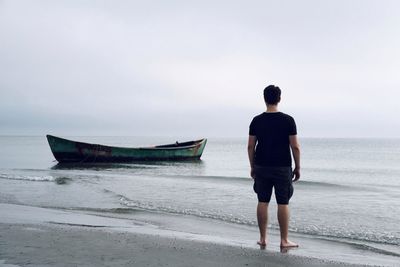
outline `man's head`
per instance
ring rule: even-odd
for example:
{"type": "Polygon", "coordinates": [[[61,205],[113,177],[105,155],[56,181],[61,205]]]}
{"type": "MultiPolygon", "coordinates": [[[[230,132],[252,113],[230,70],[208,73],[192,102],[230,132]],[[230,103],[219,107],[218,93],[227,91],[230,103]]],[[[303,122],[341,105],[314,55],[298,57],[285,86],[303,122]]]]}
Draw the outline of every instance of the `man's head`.
{"type": "Polygon", "coordinates": [[[279,87],[272,85],[268,85],[264,90],[264,99],[267,105],[276,105],[280,102],[281,98],[281,91],[279,87]]]}

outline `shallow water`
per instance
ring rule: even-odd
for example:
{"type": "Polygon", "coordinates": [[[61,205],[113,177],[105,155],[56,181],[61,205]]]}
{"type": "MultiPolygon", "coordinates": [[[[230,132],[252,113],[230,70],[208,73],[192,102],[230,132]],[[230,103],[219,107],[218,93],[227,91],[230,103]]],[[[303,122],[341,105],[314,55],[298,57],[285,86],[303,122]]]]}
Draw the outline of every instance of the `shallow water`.
{"type": "MultiPolygon", "coordinates": [[[[201,161],[193,162],[150,162],[126,164],[107,164],[61,165],[54,161],[45,137],[0,137],[0,202],[45,207],[88,210],[102,212],[129,212],[137,209],[148,211],[175,214],[186,214],[218,221],[253,226],[256,230],[255,204],[257,200],[252,188],[252,181],[249,177],[248,163],[246,149],[246,139],[209,139],[201,161]]],[[[379,245],[390,246],[390,251],[400,251],[400,201],[400,147],[399,140],[393,139],[302,139],[302,179],[295,184],[295,192],[291,202],[291,231],[311,236],[347,242],[360,241],[375,247],[379,245]]],[[[151,145],[175,142],[176,138],[120,137],[72,137],[69,139],[123,146],[136,146],[151,145]]],[[[278,229],[277,222],[273,212],[270,218],[270,227],[278,229]]]]}

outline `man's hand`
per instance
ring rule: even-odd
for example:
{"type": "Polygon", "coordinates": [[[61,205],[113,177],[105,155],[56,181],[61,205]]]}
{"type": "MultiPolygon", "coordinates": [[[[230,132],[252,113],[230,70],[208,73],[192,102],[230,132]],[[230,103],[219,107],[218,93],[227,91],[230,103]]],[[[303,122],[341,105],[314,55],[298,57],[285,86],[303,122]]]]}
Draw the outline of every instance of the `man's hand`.
{"type": "Polygon", "coordinates": [[[255,179],[255,172],[254,168],[251,168],[250,172],[250,176],[254,179],[255,179]]]}
{"type": "Polygon", "coordinates": [[[290,135],[289,138],[290,145],[292,152],[293,158],[295,162],[295,167],[293,171],[293,181],[296,181],[300,179],[300,146],[297,137],[297,135],[290,135]]]}
{"type": "Polygon", "coordinates": [[[298,167],[294,168],[293,173],[293,177],[292,177],[294,182],[300,179],[300,168],[296,168],[298,167]]]}

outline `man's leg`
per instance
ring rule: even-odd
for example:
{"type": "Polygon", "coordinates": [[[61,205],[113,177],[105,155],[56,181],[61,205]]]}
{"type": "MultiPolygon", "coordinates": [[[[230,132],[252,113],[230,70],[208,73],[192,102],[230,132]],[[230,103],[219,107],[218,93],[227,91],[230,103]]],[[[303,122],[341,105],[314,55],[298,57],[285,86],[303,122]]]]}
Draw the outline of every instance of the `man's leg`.
{"type": "Polygon", "coordinates": [[[289,218],[289,206],[287,205],[278,204],[278,220],[280,228],[281,240],[281,247],[286,248],[294,247],[298,247],[299,246],[295,243],[291,242],[288,238],[289,218]]]}
{"type": "Polygon", "coordinates": [[[262,246],[266,246],[266,236],[268,217],[268,203],[266,202],[258,202],[257,209],[257,217],[260,234],[260,239],[257,243],[262,246]]]}

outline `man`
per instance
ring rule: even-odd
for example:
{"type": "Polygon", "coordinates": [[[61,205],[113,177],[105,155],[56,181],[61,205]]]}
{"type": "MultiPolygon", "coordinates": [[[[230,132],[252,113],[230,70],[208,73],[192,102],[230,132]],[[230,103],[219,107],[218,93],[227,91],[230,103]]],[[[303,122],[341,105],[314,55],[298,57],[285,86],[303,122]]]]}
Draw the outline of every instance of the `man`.
{"type": "Polygon", "coordinates": [[[264,98],[267,108],[266,112],[254,117],[249,127],[248,152],[251,170],[251,176],[254,180],[254,190],[258,196],[257,217],[260,234],[260,239],[257,243],[261,246],[266,246],[267,242],[266,236],[268,216],[268,205],[270,201],[273,187],[275,192],[275,196],[278,206],[278,219],[280,230],[281,243],[280,244],[281,248],[299,247],[296,243],[292,242],[288,239],[289,217],[289,200],[293,193],[292,181],[297,181],[300,177],[300,147],[297,138],[297,133],[295,121],[292,117],[284,113],[278,111],[278,104],[281,99],[281,88],[271,85],[264,89],[264,98]],[[292,173],[290,149],[295,162],[295,167],[292,173]]]}

